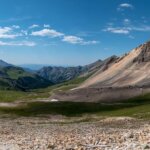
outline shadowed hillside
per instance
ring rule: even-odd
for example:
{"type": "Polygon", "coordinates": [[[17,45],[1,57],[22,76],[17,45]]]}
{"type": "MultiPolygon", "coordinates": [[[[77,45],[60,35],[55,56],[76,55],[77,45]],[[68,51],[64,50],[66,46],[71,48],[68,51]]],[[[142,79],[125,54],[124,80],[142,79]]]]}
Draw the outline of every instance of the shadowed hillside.
{"type": "Polygon", "coordinates": [[[27,72],[21,68],[20,67],[8,66],[6,67],[0,68],[0,89],[11,90],[9,89],[23,90],[27,90],[31,89],[38,88],[46,87],[52,84],[51,82],[35,74],[34,74],[27,72]]]}

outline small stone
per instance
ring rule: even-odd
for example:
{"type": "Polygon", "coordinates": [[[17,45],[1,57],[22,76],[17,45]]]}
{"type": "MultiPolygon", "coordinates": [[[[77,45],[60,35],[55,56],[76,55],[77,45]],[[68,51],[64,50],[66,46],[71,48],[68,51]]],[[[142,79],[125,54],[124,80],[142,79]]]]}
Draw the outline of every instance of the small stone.
{"type": "Polygon", "coordinates": [[[46,147],[49,149],[54,149],[55,147],[55,145],[50,145],[50,144],[46,147]]]}
{"type": "Polygon", "coordinates": [[[146,144],[144,147],[144,149],[150,149],[150,146],[146,144]]]}

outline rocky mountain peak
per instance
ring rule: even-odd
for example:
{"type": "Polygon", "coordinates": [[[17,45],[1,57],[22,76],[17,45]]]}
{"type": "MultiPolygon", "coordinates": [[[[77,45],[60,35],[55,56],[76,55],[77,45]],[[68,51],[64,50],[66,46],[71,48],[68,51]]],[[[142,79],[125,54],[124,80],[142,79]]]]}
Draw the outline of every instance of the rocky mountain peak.
{"type": "Polygon", "coordinates": [[[139,57],[137,57],[132,61],[140,63],[146,62],[150,62],[150,41],[147,42],[139,46],[137,49],[140,48],[141,50],[140,54],[137,56],[139,57]]]}

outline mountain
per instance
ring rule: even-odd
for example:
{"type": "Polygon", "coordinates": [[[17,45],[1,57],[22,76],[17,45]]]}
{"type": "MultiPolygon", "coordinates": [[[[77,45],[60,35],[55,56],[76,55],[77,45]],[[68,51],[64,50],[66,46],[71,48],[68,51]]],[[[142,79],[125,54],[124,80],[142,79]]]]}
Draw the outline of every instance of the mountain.
{"type": "Polygon", "coordinates": [[[26,90],[38,88],[41,88],[46,87],[52,84],[51,82],[35,74],[31,73],[30,73],[19,67],[12,66],[8,66],[6,67],[0,68],[0,89],[11,89],[26,90]]]}
{"type": "Polygon", "coordinates": [[[90,76],[96,72],[101,68],[105,69],[106,65],[107,67],[107,63],[108,63],[118,58],[115,56],[113,56],[103,61],[101,60],[99,60],[95,62],[88,65],[83,66],[71,67],[55,67],[51,66],[47,67],[44,67],[37,72],[38,75],[41,76],[46,79],[51,81],[52,82],[56,84],[57,83],[59,83],[67,81],[73,79],[77,77],[81,77],[90,76]]]}
{"type": "Polygon", "coordinates": [[[82,72],[80,76],[88,76],[92,75],[98,71],[103,70],[104,70],[110,65],[115,62],[118,58],[118,57],[114,55],[104,60],[99,60],[95,62],[85,66],[82,67],[84,67],[84,71],[82,72]]]}
{"type": "Polygon", "coordinates": [[[51,81],[52,82],[56,84],[57,83],[59,83],[70,80],[78,76],[83,72],[84,68],[80,66],[76,67],[54,67],[50,66],[48,67],[44,67],[36,73],[40,76],[51,81]]]}
{"type": "Polygon", "coordinates": [[[118,59],[113,65],[109,67],[105,70],[104,71],[100,71],[96,74],[90,78],[84,83],[80,86],[80,88],[89,87],[94,87],[98,86],[103,87],[119,87],[136,86],[141,87],[146,86],[150,86],[150,42],[148,42],[132,50],[130,53],[126,54],[118,59]]]}
{"type": "Polygon", "coordinates": [[[91,76],[84,82],[78,87],[67,92],[60,92],[52,96],[54,98],[67,101],[67,100],[76,101],[113,101],[125,99],[149,92],[150,92],[150,42],[147,42],[143,44],[134,49],[130,52],[116,59],[111,63],[107,63],[102,67],[98,69],[98,71],[91,76]]]}
{"type": "Polygon", "coordinates": [[[13,65],[6,62],[2,60],[0,60],[0,67],[4,67],[13,66],[13,65]]]}

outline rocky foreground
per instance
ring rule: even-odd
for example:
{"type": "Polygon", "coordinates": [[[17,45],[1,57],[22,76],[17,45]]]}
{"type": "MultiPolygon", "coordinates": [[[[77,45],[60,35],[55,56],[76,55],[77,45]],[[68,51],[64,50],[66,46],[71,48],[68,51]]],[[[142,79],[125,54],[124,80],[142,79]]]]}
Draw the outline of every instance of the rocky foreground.
{"type": "Polygon", "coordinates": [[[150,149],[150,121],[138,121],[134,119],[128,118],[109,118],[94,122],[84,122],[76,123],[78,122],[70,123],[52,123],[49,119],[29,118],[20,118],[16,119],[0,118],[0,150],[45,150],[49,149],[58,150],[114,150],[137,150],[150,149]]]}

